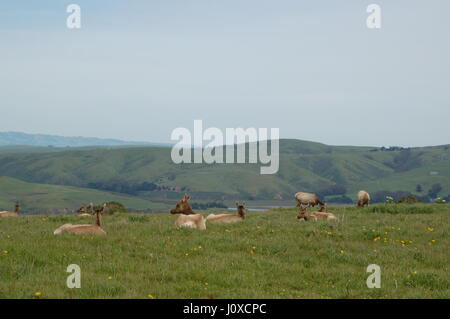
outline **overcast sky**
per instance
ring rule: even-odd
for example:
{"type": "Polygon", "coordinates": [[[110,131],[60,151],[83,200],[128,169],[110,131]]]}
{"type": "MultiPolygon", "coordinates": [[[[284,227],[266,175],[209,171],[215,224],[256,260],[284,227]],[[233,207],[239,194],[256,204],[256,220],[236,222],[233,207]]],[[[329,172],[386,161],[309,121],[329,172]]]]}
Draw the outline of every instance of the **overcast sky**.
{"type": "Polygon", "coordinates": [[[175,127],[193,128],[194,119],[203,119],[205,127],[254,127],[279,128],[281,137],[316,141],[332,145],[415,146],[450,144],[450,4],[448,0],[345,1],[297,0],[174,0],[131,1],[38,0],[32,1],[0,1],[0,131],[17,131],[72,136],[92,136],[167,143],[175,127]],[[371,3],[380,4],[382,9],[382,29],[369,30],[366,25],[366,7],[371,3]],[[66,28],[66,8],[71,2],[81,5],[81,29],[73,30],[66,28]]]}

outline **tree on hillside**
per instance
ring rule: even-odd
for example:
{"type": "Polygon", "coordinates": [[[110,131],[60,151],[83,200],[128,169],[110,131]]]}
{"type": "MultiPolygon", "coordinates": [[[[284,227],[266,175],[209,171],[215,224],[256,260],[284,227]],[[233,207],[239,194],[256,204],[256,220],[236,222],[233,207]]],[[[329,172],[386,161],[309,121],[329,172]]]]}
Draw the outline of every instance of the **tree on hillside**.
{"type": "Polygon", "coordinates": [[[421,193],[423,190],[422,186],[419,184],[417,184],[416,188],[416,192],[421,193]]]}
{"type": "Polygon", "coordinates": [[[435,185],[434,183],[428,192],[428,196],[431,198],[436,198],[439,193],[442,189],[442,188],[441,184],[437,183],[435,185]]]}
{"type": "MultiPolygon", "coordinates": [[[[112,201],[106,203],[107,205],[105,211],[102,213],[109,215],[111,215],[115,213],[128,213],[128,211],[124,206],[124,205],[118,202],[112,201]]],[[[100,207],[99,205],[98,209],[100,207]]]]}

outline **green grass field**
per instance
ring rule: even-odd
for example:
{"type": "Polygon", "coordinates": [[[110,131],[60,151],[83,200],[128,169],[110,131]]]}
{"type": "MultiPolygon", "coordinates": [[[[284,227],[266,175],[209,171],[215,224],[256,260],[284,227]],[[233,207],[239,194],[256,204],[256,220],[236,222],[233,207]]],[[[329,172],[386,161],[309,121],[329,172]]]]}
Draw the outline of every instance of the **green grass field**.
{"type": "Polygon", "coordinates": [[[105,237],[65,235],[55,237],[52,230],[65,223],[91,223],[90,219],[71,216],[28,216],[0,219],[0,298],[450,298],[449,266],[450,226],[450,205],[414,205],[391,204],[373,206],[368,209],[358,209],[354,207],[328,208],[339,217],[339,221],[298,222],[295,209],[277,209],[262,213],[248,213],[248,218],[243,223],[228,225],[207,224],[207,231],[173,228],[174,217],[168,214],[132,215],[123,214],[103,217],[104,228],[109,234],[105,237]],[[81,289],[70,289],[66,287],[67,267],[70,263],[81,266],[81,289]],[[369,289],[366,285],[368,264],[378,264],[381,268],[381,289],[369,289]]]}

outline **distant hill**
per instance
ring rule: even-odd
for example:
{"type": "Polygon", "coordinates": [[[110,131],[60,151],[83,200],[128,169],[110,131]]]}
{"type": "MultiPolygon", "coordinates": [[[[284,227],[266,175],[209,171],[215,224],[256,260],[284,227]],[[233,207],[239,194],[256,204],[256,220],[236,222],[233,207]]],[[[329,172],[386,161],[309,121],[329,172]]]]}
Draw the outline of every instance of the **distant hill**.
{"type": "Polygon", "coordinates": [[[0,154],[0,175],[13,177],[24,181],[89,188],[155,199],[176,199],[185,192],[191,193],[194,200],[275,199],[292,200],[296,191],[317,192],[328,199],[354,201],[358,190],[365,189],[372,193],[383,191],[397,191],[408,192],[418,196],[425,196],[433,184],[441,184],[440,196],[447,196],[450,192],[450,149],[449,145],[406,149],[342,146],[331,146],[323,144],[297,140],[280,140],[280,171],[274,175],[260,175],[259,170],[260,164],[186,164],[176,165],[171,161],[170,148],[158,147],[125,147],[109,149],[72,150],[56,152],[0,154]],[[417,191],[418,184],[422,190],[417,191]]]}
{"type": "Polygon", "coordinates": [[[25,214],[46,214],[66,212],[76,210],[82,205],[92,202],[97,204],[109,201],[116,201],[121,203],[129,209],[133,211],[168,211],[170,206],[166,204],[122,194],[117,194],[101,191],[74,187],[29,183],[6,177],[0,177],[0,210],[9,210],[13,209],[16,202],[19,202],[25,214]]]}
{"type": "Polygon", "coordinates": [[[168,146],[169,144],[142,142],[132,142],[113,139],[104,139],[89,137],[68,137],[40,134],[30,134],[19,132],[0,132],[0,146],[37,146],[69,147],[94,146],[114,146],[127,145],[168,146]]]}

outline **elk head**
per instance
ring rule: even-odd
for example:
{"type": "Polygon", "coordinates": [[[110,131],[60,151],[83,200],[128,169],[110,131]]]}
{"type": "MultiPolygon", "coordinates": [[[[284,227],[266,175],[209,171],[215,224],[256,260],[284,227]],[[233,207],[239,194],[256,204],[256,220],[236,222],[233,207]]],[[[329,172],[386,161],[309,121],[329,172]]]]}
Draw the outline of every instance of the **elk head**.
{"type": "Polygon", "coordinates": [[[195,213],[192,209],[188,201],[191,197],[187,194],[185,194],[183,198],[176,204],[175,208],[174,208],[169,212],[172,214],[183,214],[188,215],[195,214],[195,213]]]}
{"type": "Polygon", "coordinates": [[[306,207],[304,207],[300,206],[299,216],[298,214],[297,219],[302,219],[307,220],[307,212],[306,207]]]}
{"type": "Polygon", "coordinates": [[[245,204],[243,201],[242,203],[236,202],[236,205],[238,213],[242,218],[245,218],[245,204]]]}

